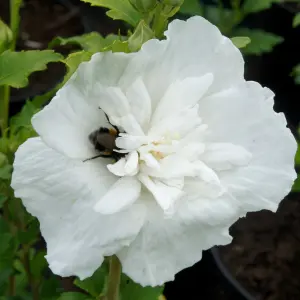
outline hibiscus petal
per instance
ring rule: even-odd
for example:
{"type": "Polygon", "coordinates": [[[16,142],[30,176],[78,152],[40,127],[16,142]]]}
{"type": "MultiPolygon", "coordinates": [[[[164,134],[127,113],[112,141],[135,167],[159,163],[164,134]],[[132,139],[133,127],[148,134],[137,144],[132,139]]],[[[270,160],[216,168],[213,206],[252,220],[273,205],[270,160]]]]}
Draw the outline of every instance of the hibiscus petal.
{"type": "Polygon", "coordinates": [[[202,153],[204,152],[206,147],[205,143],[197,142],[191,142],[187,144],[183,143],[182,144],[183,148],[179,149],[178,154],[179,154],[187,158],[191,161],[197,160],[202,153]]]}
{"type": "Polygon", "coordinates": [[[160,165],[156,158],[150,153],[146,153],[141,155],[141,158],[149,168],[160,169],[160,165]]]}
{"type": "Polygon", "coordinates": [[[244,166],[248,164],[252,158],[252,154],[244,148],[240,146],[234,145],[230,143],[215,143],[207,145],[206,152],[200,158],[209,166],[215,170],[220,170],[218,171],[226,170],[230,169],[236,166],[244,166]]]}
{"type": "MultiPolygon", "coordinates": [[[[297,147],[295,140],[289,129],[286,128],[286,122],[284,116],[273,111],[273,94],[267,89],[263,89],[259,84],[252,82],[246,82],[238,86],[203,99],[200,103],[199,112],[204,121],[208,126],[210,133],[208,137],[208,142],[213,143],[229,143],[240,146],[247,150],[252,156],[249,164],[244,167],[236,168],[231,171],[220,172],[219,177],[221,181],[228,189],[230,193],[240,201],[241,216],[247,211],[266,209],[276,210],[279,203],[290,190],[296,177],[294,169],[294,158],[297,147]],[[219,125],[224,123],[224,127],[219,125]],[[230,101],[231,105],[227,106],[230,101]]],[[[228,155],[225,150],[224,155],[228,155]]]]}
{"type": "Polygon", "coordinates": [[[100,201],[95,204],[94,209],[96,212],[100,212],[102,214],[114,214],[129,207],[137,200],[140,195],[141,189],[141,183],[134,177],[123,177],[117,181],[100,200],[100,201]]]}
{"type": "Polygon", "coordinates": [[[125,171],[126,160],[125,158],[121,158],[116,162],[112,164],[108,164],[107,167],[109,171],[113,174],[117,176],[125,176],[126,172],[125,171]]]}
{"type": "Polygon", "coordinates": [[[116,125],[124,130],[126,133],[134,135],[138,135],[143,136],[144,134],[142,127],[140,125],[132,114],[128,114],[121,117],[117,117],[113,115],[110,116],[110,119],[113,124],[116,125]]]}
{"type": "Polygon", "coordinates": [[[126,158],[126,163],[124,167],[126,174],[126,175],[133,176],[137,174],[139,169],[139,164],[138,166],[139,161],[139,157],[137,151],[133,151],[129,153],[126,158]]]}
{"type": "Polygon", "coordinates": [[[35,130],[40,134],[42,139],[51,147],[64,154],[74,158],[86,159],[95,155],[94,147],[89,140],[88,135],[106,124],[106,120],[103,111],[85,101],[81,101],[83,96],[69,85],[67,87],[59,91],[52,101],[44,109],[33,116],[32,123],[35,130]]]}
{"type": "Polygon", "coordinates": [[[147,188],[153,195],[157,202],[163,210],[167,215],[174,213],[174,208],[175,202],[181,198],[183,196],[184,192],[180,189],[176,187],[172,186],[169,186],[159,180],[154,179],[152,180],[148,176],[141,174],[140,173],[139,178],[139,179],[147,188]]]}
{"type": "Polygon", "coordinates": [[[97,83],[98,86],[93,89],[93,90],[95,94],[94,98],[98,97],[98,103],[99,107],[105,111],[107,115],[111,117],[112,116],[121,117],[130,113],[130,107],[128,101],[128,100],[122,90],[118,87],[106,87],[102,85],[99,83],[97,83]]]}
{"type": "Polygon", "coordinates": [[[116,162],[113,164],[108,164],[107,167],[110,172],[117,176],[126,176],[124,175],[132,176],[136,175],[139,169],[138,160],[138,154],[136,151],[132,151],[125,157],[120,159],[116,162]]]}
{"type": "Polygon", "coordinates": [[[226,188],[213,182],[207,182],[201,181],[197,178],[187,178],[185,181],[185,194],[178,206],[177,214],[188,222],[197,219],[200,224],[212,226],[225,227],[229,224],[230,227],[241,215],[240,214],[239,200],[234,197],[228,192],[226,188]]]}
{"type": "Polygon", "coordinates": [[[102,126],[106,127],[110,124],[108,124],[103,112],[99,107],[99,94],[95,94],[95,86],[100,84],[103,86],[107,86],[115,84],[123,73],[125,68],[130,60],[132,56],[122,53],[96,53],[92,58],[90,62],[80,64],[79,68],[68,82],[57,94],[47,106],[33,117],[32,122],[35,129],[44,141],[51,147],[64,154],[71,157],[85,159],[95,155],[94,147],[88,139],[88,134],[102,126]]]}
{"type": "Polygon", "coordinates": [[[138,77],[142,75],[143,80],[149,92],[152,102],[152,108],[154,110],[170,85],[177,80],[182,80],[188,77],[200,77],[211,72],[215,78],[208,92],[211,93],[222,90],[243,81],[244,65],[243,57],[239,51],[228,38],[222,36],[218,28],[214,26],[202,17],[197,16],[191,18],[186,21],[176,20],[170,23],[168,29],[165,33],[167,39],[162,41],[152,40],[145,43],[142,48],[134,57],[126,69],[122,81],[122,85],[128,85],[131,81],[133,77],[138,77]]]}
{"type": "Polygon", "coordinates": [[[126,95],[130,105],[132,114],[133,114],[140,125],[144,130],[148,129],[148,127],[151,115],[151,100],[149,94],[145,85],[141,77],[138,77],[128,88],[126,92],[126,95]]]}
{"type": "Polygon", "coordinates": [[[40,138],[33,138],[22,144],[16,153],[12,182],[12,186],[15,190],[15,196],[21,198],[27,210],[39,219],[42,233],[47,243],[47,259],[53,272],[61,276],[77,275],[83,279],[92,275],[95,270],[102,264],[103,256],[112,255],[133,240],[143,224],[145,211],[141,203],[134,204],[128,209],[112,215],[102,215],[94,211],[93,207],[100,197],[104,196],[117,179],[107,169],[101,158],[83,163],[82,161],[67,158],[59,153],[46,146],[40,138]]]}
{"type": "Polygon", "coordinates": [[[116,146],[121,149],[130,150],[128,151],[134,150],[138,148],[143,144],[145,144],[149,142],[149,137],[145,136],[137,136],[125,134],[120,134],[120,138],[119,136],[116,140],[116,146]]]}
{"type": "Polygon", "coordinates": [[[173,280],[176,273],[183,269],[191,266],[201,259],[202,251],[207,249],[217,244],[221,245],[230,243],[232,238],[228,235],[228,229],[216,226],[212,227],[206,226],[198,222],[196,217],[192,220],[185,220],[176,215],[170,218],[166,218],[159,207],[148,200],[148,218],[147,222],[137,237],[131,245],[126,247],[117,254],[122,264],[122,271],[138,283],[144,286],[150,285],[153,286],[161,285],[166,282],[173,280]]]}
{"type": "Polygon", "coordinates": [[[203,162],[198,160],[198,161],[193,162],[194,169],[196,173],[196,176],[203,180],[204,181],[209,183],[220,184],[220,181],[217,174],[209,167],[204,163],[203,162]]]}
{"type": "Polygon", "coordinates": [[[181,111],[176,114],[171,115],[167,114],[163,119],[158,122],[156,122],[154,126],[152,126],[148,133],[150,135],[157,136],[161,135],[162,136],[166,136],[170,133],[176,134],[179,138],[183,137],[193,130],[202,123],[198,113],[198,106],[196,105],[193,107],[187,108],[181,111]]]}
{"type": "Polygon", "coordinates": [[[210,72],[201,77],[189,77],[182,80],[178,80],[171,84],[166,91],[165,95],[163,96],[156,109],[154,113],[151,122],[152,126],[153,125],[165,118],[167,111],[169,115],[177,114],[183,110],[187,108],[192,107],[197,104],[197,103],[209,88],[213,81],[213,76],[210,72]]]}

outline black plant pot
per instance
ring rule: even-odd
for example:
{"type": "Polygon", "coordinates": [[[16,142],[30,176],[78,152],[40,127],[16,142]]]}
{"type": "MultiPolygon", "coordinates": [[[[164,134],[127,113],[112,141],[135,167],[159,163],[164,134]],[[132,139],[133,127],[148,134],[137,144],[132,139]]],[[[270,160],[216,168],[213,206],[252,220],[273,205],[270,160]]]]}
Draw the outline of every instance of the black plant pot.
{"type": "Polygon", "coordinates": [[[251,293],[244,288],[236,279],[231,273],[223,262],[221,258],[219,250],[216,246],[211,249],[211,252],[216,264],[220,271],[227,280],[232,287],[234,287],[239,294],[244,297],[245,300],[257,300],[251,294],[251,293]]]}

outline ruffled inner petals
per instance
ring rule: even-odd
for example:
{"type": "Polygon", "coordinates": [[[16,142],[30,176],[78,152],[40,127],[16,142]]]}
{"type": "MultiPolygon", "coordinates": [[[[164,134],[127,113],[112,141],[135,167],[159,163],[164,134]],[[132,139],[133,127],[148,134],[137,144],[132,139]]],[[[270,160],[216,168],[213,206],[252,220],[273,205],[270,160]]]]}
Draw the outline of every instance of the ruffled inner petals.
{"type": "Polygon", "coordinates": [[[156,179],[152,179],[149,177],[142,174],[140,174],[139,179],[145,186],[153,195],[159,205],[167,215],[174,213],[174,206],[177,200],[178,200],[182,197],[184,193],[183,190],[173,186],[170,186],[156,179]]]}
{"type": "Polygon", "coordinates": [[[151,116],[151,100],[149,94],[145,85],[141,77],[138,77],[128,88],[126,92],[126,96],[127,96],[131,109],[132,113],[142,128],[146,130],[149,125],[149,123],[151,116]]]}
{"type": "Polygon", "coordinates": [[[209,73],[201,77],[188,77],[182,80],[178,80],[171,84],[162,98],[157,107],[154,113],[152,120],[152,125],[158,122],[164,118],[166,114],[166,111],[170,111],[172,114],[177,113],[188,107],[192,107],[197,104],[197,103],[209,88],[213,81],[213,74],[209,73]]]}
{"type": "Polygon", "coordinates": [[[136,178],[132,177],[123,177],[117,181],[100,200],[100,201],[95,204],[94,210],[103,214],[111,214],[116,213],[127,208],[133,204],[138,198],[140,194],[141,190],[141,184],[136,178]]]}

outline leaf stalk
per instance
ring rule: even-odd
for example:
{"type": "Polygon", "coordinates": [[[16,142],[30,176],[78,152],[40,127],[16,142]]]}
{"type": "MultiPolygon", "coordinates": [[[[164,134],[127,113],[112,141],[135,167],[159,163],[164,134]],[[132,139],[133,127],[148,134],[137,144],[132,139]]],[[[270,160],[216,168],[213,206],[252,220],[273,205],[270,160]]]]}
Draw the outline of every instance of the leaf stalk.
{"type": "MultiPolygon", "coordinates": [[[[11,0],[10,3],[10,28],[12,32],[13,36],[12,40],[10,44],[9,50],[14,51],[15,51],[18,35],[19,31],[20,19],[20,13],[19,15],[20,8],[23,3],[23,0],[11,0]]],[[[0,126],[2,134],[8,126],[9,111],[10,91],[10,87],[6,85],[0,87],[0,126]]]]}
{"type": "Polygon", "coordinates": [[[119,300],[120,288],[120,283],[122,266],[118,258],[115,255],[109,258],[109,271],[107,285],[107,290],[105,300],[119,300]]]}

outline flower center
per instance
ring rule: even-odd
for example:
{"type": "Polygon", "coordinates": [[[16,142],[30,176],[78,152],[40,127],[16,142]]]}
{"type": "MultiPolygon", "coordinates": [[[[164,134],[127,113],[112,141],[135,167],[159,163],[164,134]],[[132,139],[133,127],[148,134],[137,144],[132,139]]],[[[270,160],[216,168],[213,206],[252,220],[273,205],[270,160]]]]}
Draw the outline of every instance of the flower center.
{"type": "Polygon", "coordinates": [[[159,160],[165,157],[163,153],[159,151],[157,151],[151,150],[150,152],[153,156],[155,159],[159,160]]]}

